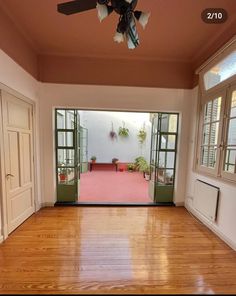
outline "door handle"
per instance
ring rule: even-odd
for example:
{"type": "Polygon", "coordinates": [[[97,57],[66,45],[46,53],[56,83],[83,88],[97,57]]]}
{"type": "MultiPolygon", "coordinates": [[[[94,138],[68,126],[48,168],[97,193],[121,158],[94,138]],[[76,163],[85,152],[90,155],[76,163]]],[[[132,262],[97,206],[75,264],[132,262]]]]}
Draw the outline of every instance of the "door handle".
{"type": "Polygon", "coordinates": [[[9,174],[6,175],[6,178],[13,177],[15,176],[13,175],[9,173],[9,174]]]}

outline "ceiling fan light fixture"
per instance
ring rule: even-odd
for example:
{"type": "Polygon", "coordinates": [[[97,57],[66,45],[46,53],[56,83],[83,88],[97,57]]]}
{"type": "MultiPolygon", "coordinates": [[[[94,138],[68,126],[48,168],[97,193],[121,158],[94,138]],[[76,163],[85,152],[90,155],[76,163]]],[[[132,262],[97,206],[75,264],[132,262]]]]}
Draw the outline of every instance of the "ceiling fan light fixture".
{"type": "Polygon", "coordinates": [[[99,2],[97,2],[97,7],[96,5],[99,21],[101,22],[113,12],[113,7],[106,4],[99,4],[99,2]]]}
{"type": "Polygon", "coordinates": [[[114,34],[113,40],[118,43],[121,43],[125,41],[125,39],[124,34],[117,31],[116,30],[115,36],[114,34]]]}
{"type": "Polygon", "coordinates": [[[150,12],[135,11],[134,14],[134,15],[137,20],[141,25],[143,28],[144,30],[147,24],[148,24],[149,18],[151,14],[150,12]]]}

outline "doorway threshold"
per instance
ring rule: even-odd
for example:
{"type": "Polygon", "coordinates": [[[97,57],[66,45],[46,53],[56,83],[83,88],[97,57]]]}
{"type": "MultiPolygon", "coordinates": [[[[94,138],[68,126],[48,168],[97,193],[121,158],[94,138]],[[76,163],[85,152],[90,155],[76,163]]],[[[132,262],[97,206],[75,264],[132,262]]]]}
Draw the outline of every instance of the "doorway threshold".
{"type": "Polygon", "coordinates": [[[146,203],[136,203],[112,202],[108,203],[110,202],[57,202],[53,205],[56,207],[60,207],[60,206],[64,207],[69,206],[75,206],[79,207],[84,206],[100,207],[98,206],[105,207],[103,206],[120,207],[149,207],[162,206],[166,206],[170,207],[170,206],[174,207],[176,205],[172,202],[162,202],[152,203],[154,202],[146,203]]]}

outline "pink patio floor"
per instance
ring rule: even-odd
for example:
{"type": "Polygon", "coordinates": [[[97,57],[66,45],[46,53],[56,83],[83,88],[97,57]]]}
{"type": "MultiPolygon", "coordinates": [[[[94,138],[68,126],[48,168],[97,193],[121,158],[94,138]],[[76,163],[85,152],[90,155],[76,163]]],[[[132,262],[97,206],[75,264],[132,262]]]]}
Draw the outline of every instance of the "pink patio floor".
{"type": "Polygon", "coordinates": [[[99,170],[81,174],[80,189],[80,193],[79,202],[106,202],[117,203],[115,202],[124,203],[147,203],[152,202],[148,196],[148,182],[144,179],[142,174],[137,172],[131,172],[123,171],[125,172],[105,171],[99,171],[99,170]]]}

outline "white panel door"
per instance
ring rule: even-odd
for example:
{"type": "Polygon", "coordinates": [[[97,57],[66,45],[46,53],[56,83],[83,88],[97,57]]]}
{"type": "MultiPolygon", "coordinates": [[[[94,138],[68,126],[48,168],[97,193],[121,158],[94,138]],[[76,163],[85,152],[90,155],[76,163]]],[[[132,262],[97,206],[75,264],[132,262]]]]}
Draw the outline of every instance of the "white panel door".
{"type": "Polygon", "coordinates": [[[34,187],[33,164],[32,118],[32,105],[25,102],[7,93],[2,92],[3,120],[4,142],[5,169],[6,179],[6,195],[7,213],[8,233],[10,233],[30,216],[34,213],[35,209],[34,202],[34,187]]]}

